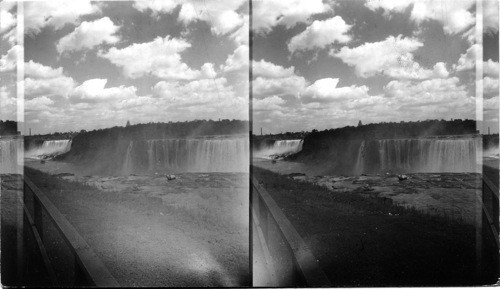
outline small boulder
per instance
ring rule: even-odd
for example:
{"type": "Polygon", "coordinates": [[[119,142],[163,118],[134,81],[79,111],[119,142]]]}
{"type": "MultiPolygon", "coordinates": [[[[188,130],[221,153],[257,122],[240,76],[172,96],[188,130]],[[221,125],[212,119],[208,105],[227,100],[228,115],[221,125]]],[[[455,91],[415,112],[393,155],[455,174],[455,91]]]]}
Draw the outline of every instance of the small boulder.
{"type": "Polygon", "coordinates": [[[401,175],[397,175],[399,181],[407,180],[408,178],[409,177],[403,174],[401,175]]]}

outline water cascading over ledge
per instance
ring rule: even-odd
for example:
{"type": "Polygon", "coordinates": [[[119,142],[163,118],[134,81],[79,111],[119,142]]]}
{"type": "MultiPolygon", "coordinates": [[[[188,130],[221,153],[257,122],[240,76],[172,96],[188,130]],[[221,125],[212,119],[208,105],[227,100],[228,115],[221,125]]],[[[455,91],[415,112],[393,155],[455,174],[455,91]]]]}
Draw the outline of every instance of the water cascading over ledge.
{"type": "Polygon", "coordinates": [[[5,140],[0,140],[0,174],[19,173],[21,169],[18,166],[22,164],[22,160],[20,160],[20,156],[22,152],[22,140],[18,139],[7,139],[5,140]]]}
{"type": "Polygon", "coordinates": [[[130,141],[125,154],[123,164],[123,173],[128,174],[136,172],[244,172],[248,172],[249,160],[249,143],[247,138],[231,138],[213,139],[194,138],[192,139],[164,139],[152,140],[130,141]]]}
{"type": "Polygon", "coordinates": [[[46,156],[52,156],[62,154],[67,152],[71,149],[71,145],[72,141],[70,140],[45,140],[41,146],[31,149],[26,152],[26,156],[30,158],[38,158],[46,156]]]}
{"type": "Polygon", "coordinates": [[[477,172],[477,150],[481,148],[480,138],[455,138],[453,139],[394,139],[367,141],[363,141],[359,148],[355,165],[355,171],[357,174],[378,172],[432,172],[436,173],[441,172],[477,172]]]}
{"type": "Polygon", "coordinates": [[[256,151],[255,156],[265,158],[276,156],[282,156],[291,154],[296,153],[302,150],[303,140],[299,139],[294,140],[276,140],[272,145],[260,150],[256,151]]]}

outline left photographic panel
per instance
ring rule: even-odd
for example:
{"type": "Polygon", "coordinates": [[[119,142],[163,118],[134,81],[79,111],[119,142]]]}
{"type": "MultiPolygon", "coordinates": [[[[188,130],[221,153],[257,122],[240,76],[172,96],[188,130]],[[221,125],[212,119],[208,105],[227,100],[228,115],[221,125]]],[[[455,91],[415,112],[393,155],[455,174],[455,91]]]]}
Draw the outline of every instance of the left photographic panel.
{"type": "Polygon", "coordinates": [[[249,230],[248,13],[249,1],[83,1],[52,1],[2,2],[1,53],[0,71],[2,80],[0,104],[2,124],[1,130],[2,226],[2,284],[6,286],[66,286],[235,287],[251,285],[249,230]]]}
{"type": "Polygon", "coordinates": [[[0,241],[1,249],[0,276],[2,285],[14,285],[22,277],[18,275],[21,263],[17,261],[23,248],[21,239],[23,218],[22,213],[23,209],[21,204],[23,183],[23,137],[21,132],[24,121],[23,105],[22,98],[17,96],[23,91],[22,77],[18,77],[18,71],[23,69],[23,36],[22,25],[18,25],[18,8],[15,2],[2,1],[0,5],[0,173],[1,237],[0,241]]]}

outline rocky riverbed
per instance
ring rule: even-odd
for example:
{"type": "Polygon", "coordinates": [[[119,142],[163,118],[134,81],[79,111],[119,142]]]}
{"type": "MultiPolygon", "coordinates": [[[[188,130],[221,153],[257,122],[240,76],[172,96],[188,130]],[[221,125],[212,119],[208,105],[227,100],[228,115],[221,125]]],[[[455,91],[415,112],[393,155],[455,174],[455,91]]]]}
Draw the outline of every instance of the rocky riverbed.
{"type": "Polygon", "coordinates": [[[367,196],[374,195],[380,198],[387,198],[392,200],[396,204],[409,207],[413,207],[421,211],[433,214],[441,214],[456,219],[460,219],[465,221],[470,224],[474,223],[477,208],[476,207],[477,198],[480,197],[481,189],[481,175],[473,173],[443,173],[439,174],[429,173],[416,173],[402,176],[394,175],[333,176],[317,176],[311,177],[304,175],[289,175],[292,179],[304,181],[316,184],[327,188],[333,192],[351,192],[360,193],[367,196]]]}
{"type": "Polygon", "coordinates": [[[390,199],[395,203],[402,206],[413,207],[426,213],[443,215],[455,219],[460,219],[470,224],[474,223],[478,203],[477,198],[481,196],[481,174],[475,173],[416,173],[401,175],[387,174],[352,176],[332,175],[328,176],[320,175],[315,175],[315,171],[302,164],[284,161],[273,162],[264,160],[254,161],[254,165],[285,175],[292,179],[316,184],[327,188],[333,192],[347,192],[360,193],[364,195],[390,199]]]}

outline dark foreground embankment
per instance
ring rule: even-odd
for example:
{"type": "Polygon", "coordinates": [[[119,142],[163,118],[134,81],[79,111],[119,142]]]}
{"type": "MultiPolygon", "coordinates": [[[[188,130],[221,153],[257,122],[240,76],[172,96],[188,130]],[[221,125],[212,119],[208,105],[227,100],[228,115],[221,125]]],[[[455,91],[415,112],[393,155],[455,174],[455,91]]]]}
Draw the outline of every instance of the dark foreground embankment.
{"type": "Polygon", "coordinates": [[[479,269],[476,257],[476,228],[461,221],[441,216],[431,216],[413,209],[408,209],[394,205],[390,199],[378,197],[358,191],[333,192],[326,188],[299,181],[265,170],[254,168],[254,175],[268,191],[305,241],[334,286],[384,286],[466,286],[496,283],[497,272],[484,262],[482,268],[484,275],[477,275],[479,269]]]}
{"type": "MultiPolygon", "coordinates": [[[[175,180],[169,180],[164,176],[90,177],[76,177],[69,174],[54,176],[26,167],[25,173],[47,196],[50,200],[85,240],[121,286],[126,287],[144,286],[149,287],[229,287],[248,286],[250,281],[249,269],[248,218],[248,174],[215,173],[211,174],[179,174],[175,180]]],[[[61,277],[68,277],[67,273],[63,274],[68,267],[61,255],[51,261],[53,266],[61,277]]],[[[51,240],[56,235],[46,230],[45,235],[46,240],[51,240]]],[[[57,253],[62,247],[56,246],[53,253],[57,253]]],[[[71,266],[75,259],[70,259],[71,266]]]]}

